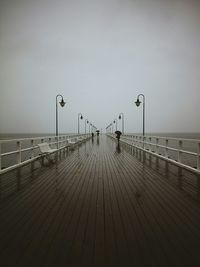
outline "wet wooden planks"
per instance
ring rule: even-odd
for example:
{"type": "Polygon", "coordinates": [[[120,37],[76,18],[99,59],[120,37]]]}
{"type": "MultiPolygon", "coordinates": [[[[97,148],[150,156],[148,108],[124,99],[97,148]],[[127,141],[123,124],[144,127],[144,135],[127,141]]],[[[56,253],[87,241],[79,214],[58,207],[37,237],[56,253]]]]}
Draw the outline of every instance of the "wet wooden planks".
{"type": "Polygon", "coordinates": [[[197,266],[200,262],[198,255],[198,250],[200,243],[200,204],[186,197],[183,193],[171,186],[166,177],[147,166],[121,148],[121,151],[117,150],[114,142],[102,135],[99,140],[95,139],[93,143],[91,141],[81,145],[78,149],[70,153],[61,161],[44,169],[35,179],[33,183],[8,199],[2,201],[0,207],[1,216],[0,225],[0,259],[3,266],[197,266]]]}

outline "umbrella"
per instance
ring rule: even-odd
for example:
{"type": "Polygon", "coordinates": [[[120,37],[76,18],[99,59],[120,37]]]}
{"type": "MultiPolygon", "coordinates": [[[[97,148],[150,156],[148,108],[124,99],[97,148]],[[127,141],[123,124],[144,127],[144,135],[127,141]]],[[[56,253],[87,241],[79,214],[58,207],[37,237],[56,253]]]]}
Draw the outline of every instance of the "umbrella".
{"type": "Polygon", "coordinates": [[[120,131],[115,131],[115,134],[120,135],[123,133],[120,131]]]}

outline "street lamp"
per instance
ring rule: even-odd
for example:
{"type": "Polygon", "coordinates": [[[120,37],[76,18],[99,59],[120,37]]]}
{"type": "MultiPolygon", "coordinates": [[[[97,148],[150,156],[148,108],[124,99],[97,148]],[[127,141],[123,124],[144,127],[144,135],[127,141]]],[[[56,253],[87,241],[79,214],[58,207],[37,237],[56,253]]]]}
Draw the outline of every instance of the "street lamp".
{"type": "Polygon", "coordinates": [[[143,138],[145,135],[145,96],[143,94],[139,94],[137,97],[137,101],[136,99],[135,103],[138,108],[142,102],[139,100],[139,97],[142,96],[143,98],[143,138]]]}
{"type": "Polygon", "coordinates": [[[78,113],[78,135],[80,132],[80,126],[79,119],[83,120],[81,119],[83,119],[83,115],[80,113],[78,113]]]}
{"type": "Polygon", "coordinates": [[[116,123],[116,132],[117,130],[117,119],[114,119],[113,123],[116,123]]]}
{"type": "Polygon", "coordinates": [[[111,124],[109,124],[106,128],[106,133],[110,133],[111,131],[110,126],[111,128],[111,124]]]}
{"type": "Polygon", "coordinates": [[[62,98],[60,102],[59,102],[61,106],[61,107],[65,107],[63,106],[67,103],[65,103],[62,95],[58,94],[56,97],[56,136],[58,136],[58,105],[57,101],[58,97],[61,97],[62,98]]]}
{"type": "Polygon", "coordinates": [[[89,122],[88,119],[85,119],[85,135],[86,133],[86,124],[90,123],[89,122]]]}
{"type": "Polygon", "coordinates": [[[90,133],[90,128],[92,125],[92,123],[89,123],[89,135],[90,133]]]}
{"type": "Polygon", "coordinates": [[[119,119],[122,119],[122,134],[124,134],[124,113],[120,113],[119,115],[119,119]]]}
{"type": "Polygon", "coordinates": [[[112,129],[112,135],[113,133],[113,123],[110,123],[111,131],[112,129]]]}
{"type": "Polygon", "coordinates": [[[109,132],[112,133],[112,124],[109,124],[109,132]]]}

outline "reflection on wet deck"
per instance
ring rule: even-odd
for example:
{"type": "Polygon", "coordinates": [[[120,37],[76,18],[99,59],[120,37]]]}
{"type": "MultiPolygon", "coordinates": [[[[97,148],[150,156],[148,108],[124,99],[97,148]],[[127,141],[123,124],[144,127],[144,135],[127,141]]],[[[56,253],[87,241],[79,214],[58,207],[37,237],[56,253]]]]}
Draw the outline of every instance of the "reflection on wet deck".
{"type": "Polygon", "coordinates": [[[74,150],[62,155],[62,159],[56,163],[38,168],[40,161],[33,166],[31,172],[26,168],[19,173],[10,174],[1,177],[0,231],[0,257],[2,266],[198,266],[200,262],[198,253],[200,244],[200,205],[198,199],[198,178],[184,172],[182,176],[177,175],[177,171],[170,166],[167,172],[163,165],[154,160],[144,159],[140,153],[132,155],[105,136],[99,136],[74,150]]]}

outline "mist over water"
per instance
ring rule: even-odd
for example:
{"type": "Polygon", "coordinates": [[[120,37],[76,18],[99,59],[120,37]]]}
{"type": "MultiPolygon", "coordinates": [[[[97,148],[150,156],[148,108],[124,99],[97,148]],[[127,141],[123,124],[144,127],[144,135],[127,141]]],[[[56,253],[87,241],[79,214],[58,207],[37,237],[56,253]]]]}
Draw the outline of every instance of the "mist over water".
{"type": "MultiPolygon", "coordinates": [[[[191,139],[195,139],[200,140],[200,133],[147,133],[146,136],[155,136],[176,138],[191,139]]],[[[19,134],[0,134],[0,140],[24,138],[41,137],[51,136],[55,136],[54,134],[50,133],[36,134],[36,133],[31,134],[23,133],[19,134]]],[[[127,133],[130,134],[141,135],[141,133],[127,133]]],[[[64,133],[62,134],[59,135],[66,135],[71,134],[73,133],[64,133]]],[[[74,134],[76,134],[75,132],[74,134]]]]}

